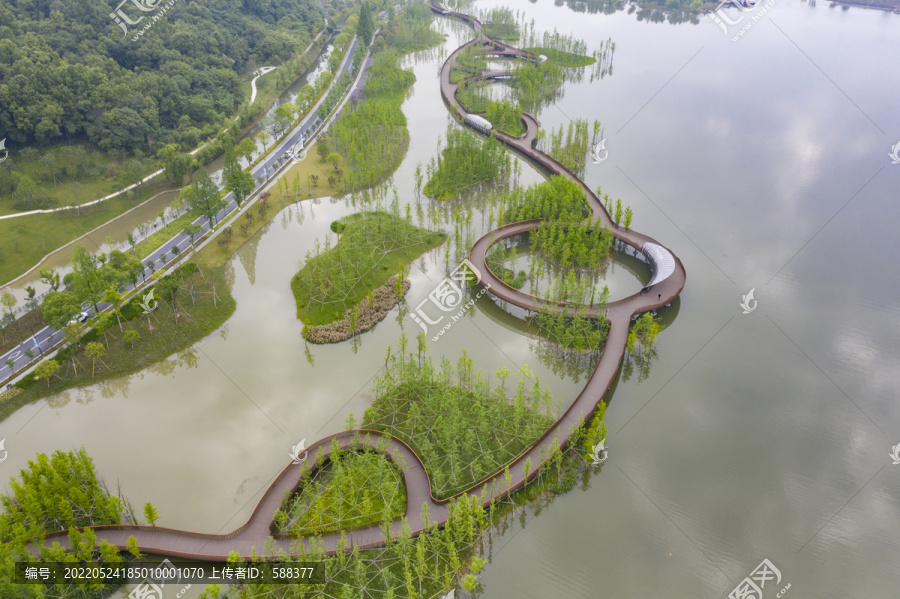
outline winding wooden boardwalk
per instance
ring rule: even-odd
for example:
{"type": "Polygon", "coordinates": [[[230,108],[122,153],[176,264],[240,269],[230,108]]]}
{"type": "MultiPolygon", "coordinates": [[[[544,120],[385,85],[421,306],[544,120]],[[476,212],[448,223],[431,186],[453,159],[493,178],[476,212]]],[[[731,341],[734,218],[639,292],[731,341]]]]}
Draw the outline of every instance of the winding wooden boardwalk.
{"type": "MultiPolygon", "coordinates": [[[[263,552],[267,542],[288,554],[298,554],[301,546],[309,550],[309,541],[291,539],[273,534],[273,518],[287,494],[298,490],[304,470],[314,467],[316,451],[321,447],[327,458],[334,438],[343,449],[350,448],[354,437],[359,436],[361,445],[375,448],[379,440],[386,444],[386,454],[401,470],[407,490],[406,519],[414,536],[426,528],[421,516],[422,504],[427,506],[431,523],[443,524],[448,518],[448,500],[437,500],[432,496],[429,478],[419,457],[398,438],[378,432],[364,430],[339,433],[319,440],[311,446],[300,464],[288,464],[272,481],[246,523],[230,533],[218,535],[159,527],[128,525],[93,527],[98,537],[124,549],[130,536],[135,536],[141,552],[182,558],[225,561],[233,550],[244,557],[263,552]]],[[[536,443],[521,454],[509,465],[510,485],[506,481],[505,470],[500,470],[463,493],[477,498],[485,505],[518,489],[526,483],[525,462],[532,464],[529,477],[560,443],[564,443],[576,426],[594,410],[606,393],[622,362],[631,316],[666,305],[678,296],[685,284],[685,272],[680,260],[671,255],[675,262],[674,272],[648,290],[611,303],[605,308],[610,330],[601,358],[583,390],[564,414],[536,443]]],[[[478,240],[471,249],[470,260],[481,272],[482,281],[497,298],[531,311],[577,310],[578,307],[535,297],[506,285],[486,265],[487,250],[498,241],[536,229],[541,220],[508,224],[492,231],[478,240]]],[[[568,177],[583,186],[595,220],[611,229],[614,236],[638,250],[655,241],[647,236],[616,226],[596,195],[575,175],[533,146],[540,123],[532,116],[525,113],[526,134],[517,138],[495,130],[496,137],[552,174],[568,177]]],[[[483,36],[481,22],[465,14],[445,11],[432,5],[433,12],[461,19],[473,26],[478,36],[452,53],[444,64],[441,73],[441,92],[446,103],[462,118],[466,113],[456,99],[457,85],[449,82],[450,64],[466,46],[481,44],[484,50],[493,55],[534,57],[483,36]]],[[[349,543],[363,549],[384,545],[384,532],[376,526],[346,533],[349,543]]],[[[47,535],[46,544],[70,545],[66,530],[47,535]]],[[[339,535],[331,534],[320,538],[326,553],[333,553],[339,543],[339,535]]],[[[401,521],[395,521],[391,528],[392,537],[400,535],[401,521]]],[[[601,308],[592,305],[588,312],[598,315],[601,308]]]]}

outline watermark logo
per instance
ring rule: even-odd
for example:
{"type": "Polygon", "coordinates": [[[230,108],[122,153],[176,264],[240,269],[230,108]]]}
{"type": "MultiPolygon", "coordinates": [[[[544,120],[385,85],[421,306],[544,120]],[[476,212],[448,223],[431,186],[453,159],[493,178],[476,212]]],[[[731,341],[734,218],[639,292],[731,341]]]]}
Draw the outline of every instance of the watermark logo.
{"type": "MultiPolygon", "coordinates": [[[[5,149],[6,138],[2,139],[4,140],[0,140],[0,151],[3,151],[3,156],[4,157],[0,158],[0,162],[2,162],[6,160],[9,154],[8,150],[5,149]]],[[[900,146],[900,144],[897,145],[900,146]]]]}
{"type": "Polygon", "coordinates": [[[142,22],[146,17],[150,16],[150,22],[144,25],[143,28],[132,37],[132,41],[136,41],[141,36],[173,6],[177,0],[170,0],[163,5],[163,0],[123,0],[109,16],[123,31],[126,37],[129,35],[129,31],[128,26],[135,26],[142,22]],[[139,16],[135,21],[124,11],[123,6],[130,3],[136,7],[139,13],[131,13],[139,16]],[[147,14],[139,14],[141,13],[156,13],[151,16],[147,14]]]}
{"type": "Polygon", "coordinates": [[[148,293],[143,296],[142,301],[140,305],[145,315],[150,314],[158,305],[158,301],[154,297],[154,289],[151,289],[148,293]]]}
{"type": "MultiPolygon", "coordinates": [[[[165,578],[161,580],[155,579],[148,577],[138,584],[131,591],[126,599],[163,599],[163,590],[167,581],[177,586],[181,581],[181,577],[179,573],[176,580],[165,578]]],[[[152,570],[161,574],[172,572],[180,572],[169,559],[165,559],[157,566],[152,568],[152,570]]],[[[182,598],[186,591],[192,586],[187,583],[178,593],[175,597],[182,598]]]]}
{"type": "Polygon", "coordinates": [[[706,14],[716,25],[722,29],[724,34],[728,36],[730,27],[741,25],[740,29],[730,38],[732,42],[738,41],[756,22],[760,20],[763,16],[778,0],[766,0],[764,4],[748,0],[727,0],[720,3],[714,10],[706,14]],[[756,11],[756,14],[750,16],[748,21],[744,22],[745,15],[739,16],[734,20],[723,10],[727,7],[733,7],[744,13],[756,11]]]}
{"type": "Polygon", "coordinates": [[[292,460],[292,464],[299,464],[303,463],[306,459],[309,451],[305,451],[305,443],[306,439],[304,437],[297,445],[293,446],[290,454],[289,454],[292,460]],[[304,452],[302,456],[299,453],[304,452]]]}
{"type": "Polygon", "coordinates": [[[289,150],[289,154],[292,162],[297,163],[301,162],[306,157],[305,144],[306,137],[304,134],[300,141],[299,141],[289,150]]]}
{"type": "Polygon", "coordinates": [[[482,283],[481,272],[468,259],[464,259],[416,308],[410,315],[426,334],[429,332],[428,325],[439,325],[449,313],[457,310],[456,314],[450,315],[450,319],[431,340],[435,341],[447,331],[452,325],[462,317],[466,309],[490,288],[489,283],[474,297],[463,305],[464,294],[463,287],[469,282],[482,283]],[[436,320],[430,318],[423,307],[428,301],[442,313],[436,320]]]}
{"type": "Polygon", "coordinates": [[[605,161],[608,157],[609,153],[605,146],[605,138],[602,138],[593,148],[591,153],[591,157],[594,164],[599,164],[605,161]]]}
{"type": "Polygon", "coordinates": [[[0,463],[1,463],[5,462],[8,457],[8,451],[5,450],[5,444],[6,438],[0,440],[0,448],[3,452],[2,458],[0,458],[0,463]]]}
{"type": "Polygon", "coordinates": [[[163,599],[162,589],[154,582],[148,579],[138,584],[128,595],[128,599],[163,599]]]}
{"type": "MultiPolygon", "coordinates": [[[[896,465],[900,464],[900,444],[896,444],[898,445],[892,447],[892,452],[890,455],[893,461],[892,465],[896,465]]],[[[2,443],[0,443],[0,448],[2,448],[2,443]]]]}
{"type": "Polygon", "coordinates": [[[593,465],[597,465],[601,464],[606,461],[608,455],[608,451],[606,445],[606,438],[594,445],[591,455],[593,465]]]}
{"type": "Polygon", "coordinates": [[[435,5],[447,12],[454,12],[458,10],[459,6],[459,0],[442,0],[444,1],[435,2],[435,5]]]}
{"type": "Polygon", "coordinates": [[[125,35],[129,35],[127,25],[136,25],[144,19],[144,15],[133,21],[124,11],[121,7],[130,1],[133,4],[142,12],[152,12],[156,10],[161,0],[129,0],[123,0],[109,16],[113,19],[115,23],[121,27],[125,35]]]}
{"type": "MultiPolygon", "coordinates": [[[[770,588],[780,585],[782,578],[782,574],[778,568],[774,566],[770,560],[764,559],[751,574],[747,577],[728,595],[728,599],[763,599],[763,592],[767,583],[770,584],[770,588]]],[[[786,591],[790,589],[792,585],[788,584],[774,595],[779,599],[785,595],[786,591]]]]}
{"type": "Polygon", "coordinates": [[[755,288],[752,288],[747,294],[742,296],[742,301],[739,305],[744,309],[743,314],[748,314],[755,310],[757,306],[758,302],[754,297],[755,288]]]}
{"type": "MultiPolygon", "coordinates": [[[[900,141],[896,145],[892,146],[891,151],[889,155],[892,160],[892,165],[900,164],[900,141]]],[[[0,149],[2,149],[2,142],[0,142],[0,149]]]]}

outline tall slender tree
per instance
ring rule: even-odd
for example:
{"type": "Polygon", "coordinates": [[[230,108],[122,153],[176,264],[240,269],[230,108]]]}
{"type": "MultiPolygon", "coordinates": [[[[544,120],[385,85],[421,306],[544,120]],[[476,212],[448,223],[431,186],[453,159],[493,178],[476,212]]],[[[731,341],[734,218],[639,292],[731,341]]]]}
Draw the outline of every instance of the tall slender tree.
{"type": "Polygon", "coordinates": [[[225,205],[221,192],[212,180],[206,170],[202,168],[198,170],[196,179],[193,185],[188,186],[183,189],[181,195],[192,209],[198,211],[209,219],[211,223],[215,224],[217,214],[225,205]]]}
{"type": "Polygon", "coordinates": [[[363,47],[367,47],[371,43],[374,32],[374,24],[372,20],[371,13],[368,3],[364,0],[360,6],[359,20],[357,26],[357,35],[363,44],[363,47]]]}
{"type": "Polygon", "coordinates": [[[223,171],[223,182],[226,190],[231,192],[238,206],[240,206],[244,200],[253,190],[255,186],[255,182],[252,174],[242,169],[238,161],[236,149],[230,148],[226,150],[223,171]]]}

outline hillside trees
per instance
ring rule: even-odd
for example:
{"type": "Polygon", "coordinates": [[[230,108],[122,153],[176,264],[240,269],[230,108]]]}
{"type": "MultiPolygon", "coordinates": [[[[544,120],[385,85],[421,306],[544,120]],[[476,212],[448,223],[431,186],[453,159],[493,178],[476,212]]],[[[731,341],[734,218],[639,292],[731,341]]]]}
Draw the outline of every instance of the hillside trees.
{"type": "MultiPolygon", "coordinates": [[[[6,28],[0,40],[0,78],[6,85],[0,108],[0,139],[7,138],[22,145],[84,138],[104,150],[155,152],[169,144],[195,145],[198,136],[213,135],[225,116],[233,115],[245,97],[239,76],[259,64],[281,64],[303,50],[322,23],[322,10],[317,3],[299,0],[253,3],[240,0],[220,0],[213,9],[177,1],[159,22],[136,42],[131,40],[140,27],[130,27],[126,33],[109,18],[109,6],[90,0],[69,0],[65,2],[19,2],[0,5],[0,22],[6,28]],[[90,45],[77,40],[94,40],[90,45]]],[[[141,13],[129,2],[121,8],[134,20],[141,13]]]]}
{"type": "Polygon", "coordinates": [[[156,153],[165,171],[166,178],[176,185],[180,185],[185,175],[190,171],[192,160],[190,155],[180,151],[180,146],[177,144],[167,144],[156,153]]]}

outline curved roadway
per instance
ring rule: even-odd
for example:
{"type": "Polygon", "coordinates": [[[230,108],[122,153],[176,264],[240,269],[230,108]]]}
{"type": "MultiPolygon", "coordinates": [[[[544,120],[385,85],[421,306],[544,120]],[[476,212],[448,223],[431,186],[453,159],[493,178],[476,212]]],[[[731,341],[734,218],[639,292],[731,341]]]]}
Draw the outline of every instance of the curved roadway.
{"type": "MultiPolygon", "coordinates": [[[[225,561],[232,550],[245,557],[263,550],[270,539],[286,554],[298,554],[298,543],[309,549],[309,539],[297,540],[273,534],[272,524],[276,510],[280,508],[286,492],[295,492],[300,485],[303,472],[314,465],[315,454],[320,446],[328,457],[333,437],[346,449],[355,435],[362,435],[361,443],[374,449],[380,438],[386,438],[385,454],[401,469],[407,491],[406,519],[414,536],[431,524],[443,524],[448,518],[448,501],[432,497],[430,481],[422,462],[410,448],[396,437],[371,431],[350,431],[326,437],[313,444],[300,465],[288,464],[274,479],[260,500],[247,523],[230,533],[219,535],[157,527],[133,525],[93,527],[100,537],[124,550],[130,535],[135,537],[142,552],[182,558],[225,561]],[[430,523],[422,522],[421,509],[424,503],[428,508],[430,523]]],[[[507,483],[504,468],[456,496],[469,495],[477,498],[484,506],[520,488],[527,480],[523,465],[528,461],[534,466],[529,475],[533,475],[546,456],[568,438],[573,430],[596,408],[608,389],[623,359],[631,316],[665,305],[679,295],[685,283],[685,272],[680,260],[651,238],[615,225],[597,197],[580,179],[533,146],[539,124],[533,116],[525,114],[526,134],[517,138],[497,131],[494,135],[553,174],[566,176],[578,182],[585,190],[595,220],[610,228],[617,238],[641,251],[646,244],[654,244],[673,258],[674,266],[671,274],[655,284],[647,293],[643,291],[608,305],[607,314],[610,330],[601,358],[583,390],[564,414],[539,440],[516,458],[508,467],[511,484],[507,483]]],[[[575,306],[535,297],[506,285],[487,268],[485,257],[490,246],[505,238],[534,230],[542,221],[527,221],[503,226],[480,238],[471,249],[470,259],[482,272],[482,282],[490,285],[489,291],[503,301],[534,311],[576,310],[575,306]]],[[[466,113],[455,99],[456,85],[449,82],[450,63],[461,49],[476,42],[469,42],[448,57],[441,71],[441,90],[445,100],[461,118],[466,113]]],[[[347,533],[348,542],[363,549],[382,545],[385,540],[383,530],[375,526],[347,533]]],[[[431,7],[436,13],[460,18],[472,25],[482,40],[481,24],[470,16],[431,7]]],[[[335,552],[341,536],[332,534],[320,538],[320,546],[329,554],[335,552]]],[[[47,534],[46,542],[69,546],[67,531],[47,534]]],[[[488,40],[497,52],[510,53],[511,47],[488,40]]],[[[400,535],[401,521],[395,521],[390,528],[392,536],[400,535]]],[[[593,305],[590,309],[596,315],[600,308],[593,305]]]]}

